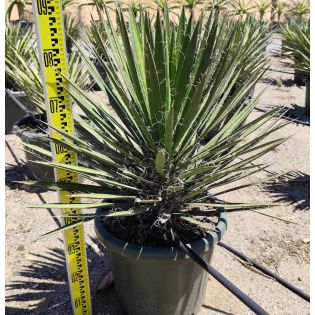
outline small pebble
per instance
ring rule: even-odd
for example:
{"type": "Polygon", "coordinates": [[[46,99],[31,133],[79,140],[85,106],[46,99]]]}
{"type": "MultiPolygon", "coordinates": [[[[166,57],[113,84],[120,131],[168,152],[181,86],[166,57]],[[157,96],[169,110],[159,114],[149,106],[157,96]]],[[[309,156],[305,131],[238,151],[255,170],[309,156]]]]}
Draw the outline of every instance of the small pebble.
{"type": "Polygon", "coordinates": [[[303,280],[299,277],[298,276],[298,281],[302,281],[303,280]]]}
{"type": "Polygon", "coordinates": [[[24,251],[25,249],[24,245],[19,245],[17,248],[18,251],[24,251]]]}

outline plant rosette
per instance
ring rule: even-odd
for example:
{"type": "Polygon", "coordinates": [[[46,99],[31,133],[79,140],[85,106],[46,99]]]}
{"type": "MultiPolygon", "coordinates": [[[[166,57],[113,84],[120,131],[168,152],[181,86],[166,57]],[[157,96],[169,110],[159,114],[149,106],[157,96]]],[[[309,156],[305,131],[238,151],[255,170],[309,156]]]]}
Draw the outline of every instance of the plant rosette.
{"type": "MultiPolygon", "coordinates": [[[[75,172],[87,181],[82,183],[36,181],[24,182],[30,186],[54,190],[66,190],[72,197],[84,198],[85,202],[72,204],[56,203],[31,206],[37,208],[70,209],[86,209],[83,214],[74,215],[78,220],[75,225],[95,220],[97,234],[111,251],[114,281],[125,308],[134,314],[158,314],[168,315],[198,313],[204,294],[205,274],[175,246],[169,235],[176,235],[179,240],[192,246],[207,260],[211,259],[214,245],[226,230],[226,212],[269,208],[275,205],[224,201],[221,196],[234,191],[274,180],[279,174],[248,181],[251,175],[261,174],[268,166],[254,161],[285,142],[283,138],[268,140],[268,136],[288,123],[277,119],[279,108],[247,120],[259,98],[247,98],[256,83],[266,72],[267,59],[255,60],[265,49],[266,37],[251,35],[260,29],[252,18],[232,22],[226,17],[220,17],[219,10],[213,9],[209,17],[188,15],[182,10],[178,22],[172,22],[167,7],[151,16],[143,8],[138,12],[139,22],[130,10],[128,23],[118,7],[116,17],[118,32],[105,5],[105,16],[101,15],[106,40],[101,48],[87,39],[85,45],[90,49],[77,48],[85,65],[104,96],[103,102],[96,101],[70,79],[69,92],[73,100],[93,125],[82,120],[77,124],[75,136],[56,130],[63,138],[57,142],[75,153],[84,164],[79,166],[50,162],[38,162],[51,167],[75,172]],[[158,298],[161,305],[167,305],[165,311],[156,307],[158,298]],[[133,285],[132,293],[126,291],[126,284],[133,285]],[[91,51],[96,58],[97,67],[90,58],[91,51]]],[[[49,236],[73,226],[67,225],[45,234],[49,236]]],[[[92,23],[96,35],[102,38],[98,26],[92,23]]]]}

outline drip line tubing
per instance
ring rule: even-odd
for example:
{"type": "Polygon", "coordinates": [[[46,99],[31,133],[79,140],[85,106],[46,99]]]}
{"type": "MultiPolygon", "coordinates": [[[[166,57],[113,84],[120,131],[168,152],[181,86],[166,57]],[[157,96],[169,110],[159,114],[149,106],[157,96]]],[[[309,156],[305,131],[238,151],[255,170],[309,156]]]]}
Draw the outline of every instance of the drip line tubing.
{"type": "Polygon", "coordinates": [[[258,270],[262,272],[275,280],[286,288],[290,290],[292,292],[296,294],[306,301],[310,302],[310,295],[309,295],[293,285],[286,280],[280,277],[271,271],[254,260],[250,258],[226,244],[219,240],[218,245],[224,248],[236,256],[240,258],[244,261],[248,262],[254,267],[258,270]]]}
{"type": "Polygon", "coordinates": [[[201,267],[205,270],[219,282],[234,295],[248,307],[257,315],[268,315],[270,314],[266,311],[259,305],[247,295],[237,287],[229,280],[226,278],[219,272],[202,258],[198,254],[185,244],[173,234],[173,241],[175,241],[176,246],[182,250],[201,267]]]}

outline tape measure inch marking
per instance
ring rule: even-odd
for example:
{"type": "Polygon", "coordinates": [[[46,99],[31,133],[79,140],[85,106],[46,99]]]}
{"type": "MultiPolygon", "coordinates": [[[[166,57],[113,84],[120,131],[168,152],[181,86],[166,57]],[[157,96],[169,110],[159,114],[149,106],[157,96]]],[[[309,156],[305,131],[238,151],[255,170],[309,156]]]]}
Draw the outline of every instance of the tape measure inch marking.
{"type": "MultiPolygon", "coordinates": [[[[73,135],[74,131],[70,96],[64,87],[67,87],[67,83],[61,74],[66,76],[67,72],[67,60],[63,22],[62,8],[60,0],[33,0],[33,9],[36,25],[37,39],[40,55],[41,70],[46,103],[46,108],[47,118],[49,125],[73,135]]],[[[64,231],[65,253],[73,313],[76,315],[91,314],[91,304],[87,261],[83,225],[81,224],[64,231]]],[[[52,144],[51,147],[54,162],[77,165],[77,157],[75,153],[68,149],[58,144],[52,144]]],[[[64,170],[59,170],[55,169],[55,179],[59,181],[78,183],[78,176],[76,173],[64,170]]],[[[74,198],[69,196],[69,192],[61,191],[58,194],[60,203],[76,203],[80,202],[80,198],[74,198]]],[[[64,224],[67,225],[77,222],[80,218],[70,217],[64,217],[64,224]]],[[[70,209],[63,211],[63,215],[72,214],[80,214],[82,210],[76,209],[70,209]]],[[[52,129],[51,136],[56,139],[62,139],[61,135],[52,129]]]]}

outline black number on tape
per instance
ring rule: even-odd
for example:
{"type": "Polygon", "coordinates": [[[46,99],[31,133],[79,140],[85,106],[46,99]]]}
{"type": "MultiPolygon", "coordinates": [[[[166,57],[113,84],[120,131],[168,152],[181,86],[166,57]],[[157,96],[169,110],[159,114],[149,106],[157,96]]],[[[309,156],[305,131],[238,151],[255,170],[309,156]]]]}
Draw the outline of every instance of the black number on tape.
{"type": "Polygon", "coordinates": [[[57,99],[54,99],[49,101],[50,103],[50,112],[53,113],[58,112],[58,101],[57,99]]]}
{"type": "Polygon", "coordinates": [[[37,0],[37,6],[38,14],[40,15],[44,14],[45,16],[47,13],[47,0],[37,0]]]}
{"type": "Polygon", "coordinates": [[[53,62],[54,60],[52,51],[48,51],[50,52],[44,52],[43,57],[44,55],[44,61],[45,67],[50,67],[51,65],[51,68],[54,64],[53,62]]]}
{"type": "Polygon", "coordinates": [[[58,144],[55,144],[55,150],[56,154],[64,153],[66,150],[66,148],[58,144]]]}

